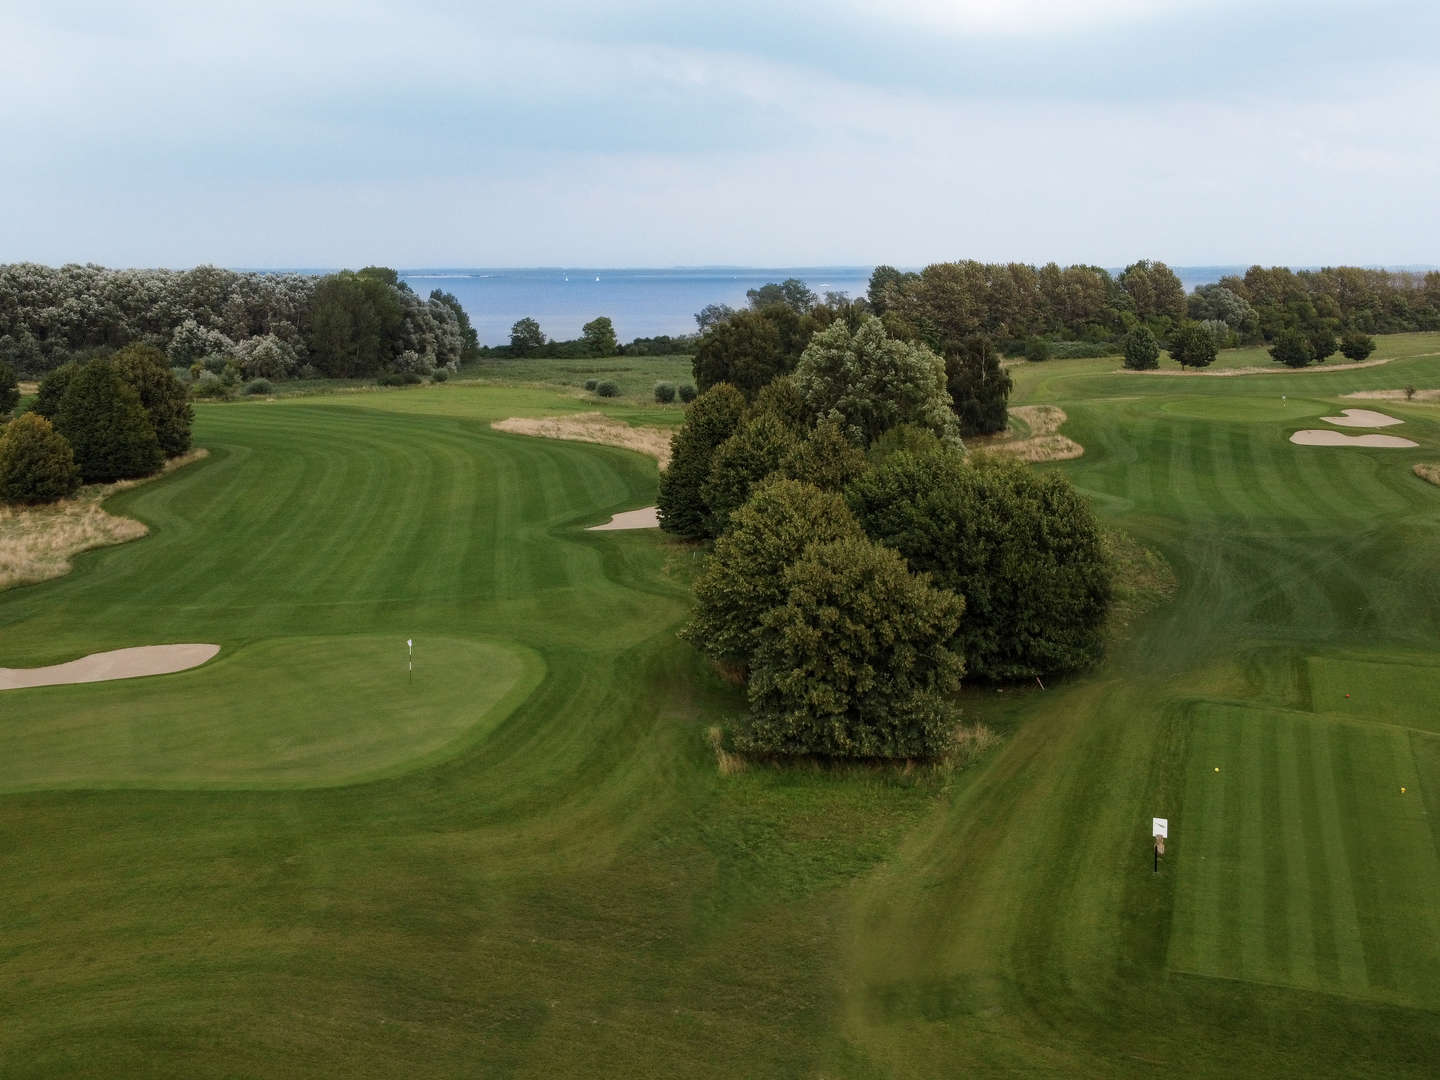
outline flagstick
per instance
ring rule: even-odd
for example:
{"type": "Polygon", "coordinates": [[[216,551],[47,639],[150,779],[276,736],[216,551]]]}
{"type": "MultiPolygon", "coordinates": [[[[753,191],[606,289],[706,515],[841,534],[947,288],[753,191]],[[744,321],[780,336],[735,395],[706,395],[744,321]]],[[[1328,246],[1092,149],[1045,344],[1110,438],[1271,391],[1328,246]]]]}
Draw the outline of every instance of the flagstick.
{"type": "Polygon", "coordinates": [[[413,639],[407,639],[408,659],[408,684],[413,686],[413,639]]]}

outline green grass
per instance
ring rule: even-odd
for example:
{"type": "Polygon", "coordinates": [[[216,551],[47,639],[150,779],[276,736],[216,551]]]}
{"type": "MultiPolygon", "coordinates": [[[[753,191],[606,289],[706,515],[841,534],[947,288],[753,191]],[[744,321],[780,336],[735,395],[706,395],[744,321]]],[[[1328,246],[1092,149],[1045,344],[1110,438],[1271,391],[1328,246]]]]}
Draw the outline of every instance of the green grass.
{"type": "Polygon", "coordinates": [[[1416,450],[1295,447],[1287,435],[1346,405],[1350,390],[1440,385],[1439,335],[1380,340],[1402,360],[1370,369],[1219,378],[1124,375],[1108,359],[1019,366],[1017,401],[1061,405],[1086,456],[1055,465],[1089,494],[1103,518],[1165,557],[1179,581],[1174,600],[1136,618],[1101,668],[1078,678],[964,695],[966,715],[1003,733],[1003,745],[961,772],[758,767],[721,777],[704,734],[743,702],[677,639],[697,552],[652,533],[585,533],[584,526],[654,500],[655,464],[620,450],[496,434],[491,419],[595,409],[635,422],[671,414],[641,396],[592,404],[539,369],[503,381],[198,408],[206,461],[107,504],[151,525],[146,540],[81,556],[69,577],[0,594],[0,665],[51,663],[101,649],[182,639],[223,645],[216,662],[176,676],[0,695],[0,1076],[450,1076],[1431,1075],[1440,1034],[1440,744],[1433,703],[1440,685],[1440,492],[1409,472],[1440,449],[1440,408],[1385,401],[1416,450]],[[1161,873],[1151,872],[1150,817],[1171,819],[1161,873]],[[404,638],[417,641],[415,690],[404,681],[404,638]]]}

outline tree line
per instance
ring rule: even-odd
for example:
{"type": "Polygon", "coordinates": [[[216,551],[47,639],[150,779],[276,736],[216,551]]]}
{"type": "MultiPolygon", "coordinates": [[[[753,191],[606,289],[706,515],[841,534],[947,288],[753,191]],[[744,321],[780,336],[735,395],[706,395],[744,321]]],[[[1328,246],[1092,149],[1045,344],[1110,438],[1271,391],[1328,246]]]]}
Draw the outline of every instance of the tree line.
{"type": "Polygon", "coordinates": [[[478,338],[457,298],[437,288],[426,299],[416,295],[390,268],[374,267],[325,275],[231,271],[205,265],[182,271],[68,265],[58,268],[24,263],[0,265],[0,360],[24,375],[39,376],[77,358],[108,353],[135,343],[158,348],[183,376],[197,380],[202,371],[238,378],[373,377],[386,373],[449,371],[478,350],[478,338]]]}

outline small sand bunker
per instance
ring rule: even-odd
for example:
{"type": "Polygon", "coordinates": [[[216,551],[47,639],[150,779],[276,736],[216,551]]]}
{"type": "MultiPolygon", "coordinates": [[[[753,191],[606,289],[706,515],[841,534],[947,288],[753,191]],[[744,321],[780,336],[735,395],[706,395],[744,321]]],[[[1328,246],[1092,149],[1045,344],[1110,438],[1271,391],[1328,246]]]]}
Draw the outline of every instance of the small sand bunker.
{"type": "Polygon", "coordinates": [[[1297,444],[1315,446],[1374,447],[1387,448],[1409,448],[1419,446],[1416,442],[1400,437],[1376,434],[1358,435],[1348,435],[1331,430],[1314,429],[1299,430],[1291,435],[1290,441],[1297,444]]]}
{"type": "Polygon", "coordinates": [[[658,528],[658,507],[652,506],[645,508],[616,514],[605,524],[589,527],[588,531],[627,530],[637,529],[658,528]]]}
{"type": "Polygon", "coordinates": [[[1349,427],[1384,427],[1403,423],[1404,421],[1376,411],[1352,408],[1343,410],[1343,416],[1324,416],[1320,419],[1332,424],[1349,427]]]}
{"type": "Polygon", "coordinates": [[[199,666],[214,657],[221,647],[213,644],[174,644],[134,647],[92,654],[70,662],[39,668],[0,668],[0,690],[103,681],[173,673],[199,666]]]}

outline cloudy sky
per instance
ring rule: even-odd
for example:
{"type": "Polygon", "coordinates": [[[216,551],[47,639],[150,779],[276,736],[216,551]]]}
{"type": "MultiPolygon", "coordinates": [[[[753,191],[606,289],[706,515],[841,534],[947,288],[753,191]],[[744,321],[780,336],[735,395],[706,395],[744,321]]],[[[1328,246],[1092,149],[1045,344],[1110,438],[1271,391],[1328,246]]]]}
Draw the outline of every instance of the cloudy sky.
{"type": "Polygon", "coordinates": [[[685,3],[680,0],[407,0],[252,0],[234,5],[157,0],[0,2],[0,124],[7,150],[0,174],[0,261],[93,261],[110,265],[351,266],[584,266],[920,264],[954,258],[1119,265],[1147,256],[1182,265],[1214,263],[1440,263],[1440,4],[1419,2],[1060,0],[818,0],[685,3]]]}

